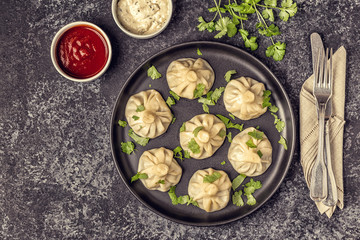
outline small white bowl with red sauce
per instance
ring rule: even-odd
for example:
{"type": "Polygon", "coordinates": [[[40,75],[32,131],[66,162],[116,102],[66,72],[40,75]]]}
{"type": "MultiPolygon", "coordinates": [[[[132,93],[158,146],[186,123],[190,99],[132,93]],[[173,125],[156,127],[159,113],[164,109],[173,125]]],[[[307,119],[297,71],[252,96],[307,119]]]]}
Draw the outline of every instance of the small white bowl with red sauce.
{"type": "Polygon", "coordinates": [[[51,59],[56,69],[61,75],[70,80],[78,82],[88,82],[96,79],[103,75],[108,68],[112,57],[112,50],[109,38],[103,30],[96,25],[88,22],[78,21],[69,24],[60,29],[55,36],[51,45],[51,59]]]}

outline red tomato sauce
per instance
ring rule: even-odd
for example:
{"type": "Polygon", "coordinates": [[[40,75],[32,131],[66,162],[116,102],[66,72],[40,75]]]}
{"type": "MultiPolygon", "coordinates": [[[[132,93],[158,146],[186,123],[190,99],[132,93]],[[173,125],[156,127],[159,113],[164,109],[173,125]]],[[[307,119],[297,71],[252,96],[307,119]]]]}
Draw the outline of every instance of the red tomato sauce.
{"type": "Polygon", "coordinates": [[[106,64],[108,58],[109,52],[108,46],[104,37],[96,30],[89,26],[84,25],[82,26],[78,26],[71,28],[64,33],[58,41],[56,53],[57,53],[57,60],[62,70],[66,72],[69,75],[76,78],[83,79],[94,76],[102,70],[106,64]]]}

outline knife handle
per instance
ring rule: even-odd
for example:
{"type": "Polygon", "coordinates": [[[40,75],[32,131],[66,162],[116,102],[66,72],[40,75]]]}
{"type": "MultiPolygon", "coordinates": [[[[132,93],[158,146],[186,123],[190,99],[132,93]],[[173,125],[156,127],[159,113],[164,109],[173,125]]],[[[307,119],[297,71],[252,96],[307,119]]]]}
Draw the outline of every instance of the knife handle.
{"type": "Polygon", "coordinates": [[[328,175],[328,179],[327,183],[328,187],[328,195],[326,199],[323,202],[324,205],[331,207],[336,205],[338,199],[337,192],[337,188],[334,174],[332,169],[331,152],[330,146],[329,127],[329,121],[327,121],[325,127],[325,152],[324,152],[328,175]]]}

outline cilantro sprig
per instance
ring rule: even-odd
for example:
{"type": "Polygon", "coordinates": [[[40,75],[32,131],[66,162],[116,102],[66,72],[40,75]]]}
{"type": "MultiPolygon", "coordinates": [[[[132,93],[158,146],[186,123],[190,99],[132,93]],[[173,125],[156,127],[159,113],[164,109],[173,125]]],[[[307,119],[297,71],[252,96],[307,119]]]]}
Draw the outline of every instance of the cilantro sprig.
{"type": "Polygon", "coordinates": [[[147,71],[147,75],[154,80],[162,77],[162,74],[159,72],[158,71],[154,65],[152,65],[147,71]]]}
{"type": "Polygon", "coordinates": [[[147,179],[148,177],[149,176],[145,173],[141,173],[139,172],[131,178],[131,183],[140,179],[147,179]]]}
{"type": "Polygon", "coordinates": [[[148,144],[149,140],[149,138],[146,138],[138,136],[133,130],[134,129],[129,129],[128,135],[138,144],[142,146],[146,146],[148,144]]]}
{"type": "Polygon", "coordinates": [[[221,173],[214,171],[216,172],[214,172],[210,175],[205,175],[203,178],[203,182],[206,183],[212,183],[221,178],[222,174],[221,176],[221,173]]]}
{"type": "Polygon", "coordinates": [[[195,206],[199,207],[198,203],[191,198],[190,197],[189,195],[185,195],[177,197],[175,192],[176,186],[171,186],[169,192],[168,190],[168,194],[171,200],[173,205],[182,204],[190,205],[191,204],[195,206]]]}
{"type": "Polygon", "coordinates": [[[297,13],[297,4],[291,0],[282,0],[280,7],[277,0],[264,0],[262,4],[260,0],[243,0],[239,3],[235,0],[229,0],[227,4],[221,5],[221,1],[214,0],[215,6],[208,9],[209,13],[215,13],[213,19],[207,22],[202,16],[198,17],[199,24],[197,26],[198,30],[201,31],[216,32],[214,38],[220,38],[226,35],[229,37],[233,37],[239,32],[244,42],[245,47],[250,49],[253,51],[258,48],[257,37],[255,36],[250,36],[249,31],[245,29],[244,24],[245,21],[249,20],[250,15],[254,14],[257,22],[255,26],[256,29],[259,34],[269,38],[271,42],[271,45],[267,47],[266,56],[271,57],[276,61],[281,61],[285,54],[286,48],[286,44],[279,41],[275,42],[274,37],[281,34],[279,27],[273,23],[275,20],[275,12],[277,12],[280,19],[285,22],[287,21],[297,13]]]}
{"type": "Polygon", "coordinates": [[[214,89],[214,91],[211,91],[207,93],[205,98],[200,96],[198,100],[198,102],[203,104],[203,108],[204,112],[209,113],[209,109],[208,105],[213,106],[215,105],[221,96],[225,89],[225,87],[221,87],[214,89]]]}

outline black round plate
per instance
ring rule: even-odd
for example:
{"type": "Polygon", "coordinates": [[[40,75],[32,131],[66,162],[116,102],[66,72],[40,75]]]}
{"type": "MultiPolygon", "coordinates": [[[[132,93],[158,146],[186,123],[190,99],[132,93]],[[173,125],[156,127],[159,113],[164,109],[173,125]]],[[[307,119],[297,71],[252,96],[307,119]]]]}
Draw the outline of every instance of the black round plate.
{"type": "MultiPolygon", "coordinates": [[[[141,202],[154,212],[173,221],[190,225],[205,226],[224,224],[241,218],[253,212],[267,201],[279,187],[287,172],[294,152],[296,131],[293,112],[287,94],[275,76],[267,67],[254,57],[241,49],[225,44],[213,42],[198,41],[180,44],[161,51],[140,65],[128,79],[120,92],[113,110],[110,134],[113,157],[118,170],[124,182],[133,195],[141,202]],[[170,126],[166,133],[150,141],[148,145],[144,147],[136,144],[136,151],[129,156],[121,151],[121,142],[132,141],[128,135],[129,127],[122,128],[118,124],[118,120],[125,120],[125,106],[130,96],[141,91],[152,88],[160,92],[165,100],[170,96],[165,75],[168,65],[174,60],[185,57],[196,58],[200,57],[208,61],[215,71],[216,76],[213,89],[228,84],[224,79],[225,72],[233,69],[238,72],[232,77],[248,76],[264,83],[267,89],[272,90],[271,100],[279,109],[278,116],[287,124],[282,134],[287,140],[287,152],[278,142],[280,136],[274,125],[274,118],[268,111],[259,118],[247,121],[242,121],[238,119],[232,121],[238,123],[244,123],[244,128],[260,126],[260,130],[264,131],[271,142],[273,147],[273,163],[266,172],[260,176],[253,178],[261,181],[263,185],[261,189],[257,190],[254,194],[257,201],[257,205],[238,207],[233,205],[231,199],[226,208],[216,212],[208,213],[192,205],[172,205],[171,201],[166,192],[152,191],[146,189],[140,181],[130,183],[131,177],[137,173],[138,159],[145,150],[162,147],[173,149],[179,145],[179,129],[183,123],[198,114],[203,114],[202,105],[195,100],[180,99],[171,109],[176,119],[175,123],[170,126]],[[159,79],[153,80],[147,76],[147,69],[153,64],[163,76],[159,79]],[[197,48],[202,52],[202,56],[197,55],[197,48]]],[[[195,171],[209,167],[226,171],[232,181],[238,174],[227,159],[227,154],[230,143],[226,140],[220,148],[211,158],[201,160],[185,159],[179,163],[183,170],[183,175],[175,191],[178,196],[187,194],[188,182],[195,171]],[[222,161],[226,161],[226,165],[221,165],[222,161]]],[[[228,113],[225,109],[222,96],[216,105],[209,106],[211,114],[220,114],[229,117],[228,113]]],[[[240,131],[234,129],[230,129],[233,137],[240,131]]],[[[247,178],[244,183],[251,179],[247,178]]]]}

